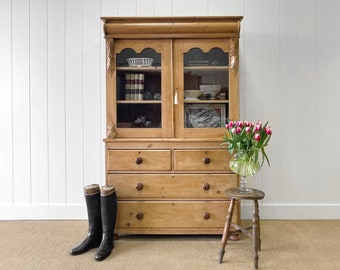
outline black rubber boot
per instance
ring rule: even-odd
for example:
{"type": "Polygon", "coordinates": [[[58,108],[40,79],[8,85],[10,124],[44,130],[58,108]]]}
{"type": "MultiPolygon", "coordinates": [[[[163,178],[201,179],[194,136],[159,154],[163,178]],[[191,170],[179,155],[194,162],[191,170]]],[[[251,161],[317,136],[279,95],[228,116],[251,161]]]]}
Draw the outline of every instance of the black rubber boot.
{"type": "Polygon", "coordinates": [[[103,234],[101,243],[94,258],[98,261],[102,261],[110,255],[114,246],[114,232],[116,219],[117,207],[117,197],[113,186],[103,186],[101,189],[101,204],[102,226],[103,234]]]}
{"type": "Polygon", "coordinates": [[[92,184],[84,187],[84,191],[87,208],[89,228],[88,229],[88,234],[86,238],[77,246],[73,248],[70,252],[73,255],[77,255],[82,254],[86,252],[91,249],[98,247],[100,245],[102,238],[101,208],[100,205],[100,188],[98,184],[92,184]]]}

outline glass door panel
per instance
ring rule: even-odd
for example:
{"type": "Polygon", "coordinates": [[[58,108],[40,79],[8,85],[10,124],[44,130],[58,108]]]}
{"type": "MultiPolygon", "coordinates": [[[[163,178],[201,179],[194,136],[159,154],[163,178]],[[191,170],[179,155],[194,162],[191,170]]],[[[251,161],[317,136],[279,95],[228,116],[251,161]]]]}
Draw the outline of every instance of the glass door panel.
{"type": "Polygon", "coordinates": [[[132,48],[128,48],[117,54],[117,93],[117,127],[120,128],[161,128],[162,124],[161,117],[162,113],[161,106],[161,54],[150,48],[145,49],[140,53],[136,53],[132,48]]]}
{"type": "Polygon", "coordinates": [[[228,97],[229,74],[228,67],[229,57],[228,52],[224,52],[219,48],[214,48],[205,53],[200,48],[192,48],[186,53],[184,53],[184,120],[185,128],[217,128],[224,127],[226,119],[228,116],[228,110],[227,103],[225,102],[228,97]]]}
{"type": "Polygon", "coordinates": [[[201,42],[198,48],[195,42],[185,40],[178,42],[177,47],[176,60],[178,61],[177,76],[182,77],[177,82],[177,88],[182,93],[178,96],[183,99],[182,106],[178,111],[178,121],[180,126],[178,130],[177,136],[190,137],[202,137],[221,136],[227,119],[230,117],[230,108],[229,91],[231,83],[230,68],[230,55],[228,43],[212,41],[207,40],[205,44],[201,42]]]}
{"type": "Polygon", "coordinates": [[[153,46],[153,42],[149,41],[144,43],[139,41],[138,45],[134,42],[120,41],[116,48],[116,53],[115,57],[116,61],[116,109],[115,114],[118,133],[124,137],[148,137],[165,136],[170,133],[167,123],[167,115],[164,113],[171,110],[166,102],[166,97],[171,95],[170,83],[165,80],[170,69],[170,55],[167,51],[168,46],[159,45],[159,42],[153,46]]]}

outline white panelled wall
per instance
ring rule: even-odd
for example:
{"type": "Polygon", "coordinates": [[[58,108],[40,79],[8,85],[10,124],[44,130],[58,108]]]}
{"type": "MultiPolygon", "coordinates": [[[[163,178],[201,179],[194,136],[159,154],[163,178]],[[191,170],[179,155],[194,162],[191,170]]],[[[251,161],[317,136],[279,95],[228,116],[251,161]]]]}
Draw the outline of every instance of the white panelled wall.
{"type": "MultiPolygon", "coordinates": [[[[254,121],[261,119],[270,121],[273,133],[268,153],[272,167],[265,166],[261,172],[249,180],[249,185],[263,190],[267,194],[261,205],[261,217],[269,219],[340,219],[339,135],[340,95],[340,23],[338,16],[340,1],[333,0],[113,0],[0,0],[0,7],[0,181],[0,219],[79,219],[86,218],[82,186],[92,183],[104,184],[104,144],[102,140],[105,136],[105,52],[101,16],[200,16],[243,15],[240,43],[240,89],[242,118],[254,121]]],[[[244,203],[241,215],[246,218],[250,216],[250,206],[244,203]]]]}

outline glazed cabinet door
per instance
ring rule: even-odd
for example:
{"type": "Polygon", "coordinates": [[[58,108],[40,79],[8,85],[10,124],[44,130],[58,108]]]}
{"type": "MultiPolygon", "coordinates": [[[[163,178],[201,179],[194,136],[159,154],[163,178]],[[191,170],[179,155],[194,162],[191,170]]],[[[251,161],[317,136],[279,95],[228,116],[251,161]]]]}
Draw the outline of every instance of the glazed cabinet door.
{"type": "Polygon", "coordinates": [[[171,40],[112,40],[107,43],[112,56],[111,67],[108,68],[107,85],[109,85],[107,96],[107,104],[108,126],[112,125],[115,131],[114,136],[118,138],[137,138],[168,137],[172,136],[172,103],[170,102],[172,97],[171,80],[171,40]]]}
{"type": "Polygon", "coordinates": [[[233,38],[229,39],[204,39],[196,40],[186,39],[175,40],[174,49],[174,76],[175,122],[175,137],[207,138],[216,137],[222,138],[225,124],[227,119],[237,119],[239,114],[238,107],[238,87],[237,64],[238,60],[237,56],[238,40],[233,38]]]}

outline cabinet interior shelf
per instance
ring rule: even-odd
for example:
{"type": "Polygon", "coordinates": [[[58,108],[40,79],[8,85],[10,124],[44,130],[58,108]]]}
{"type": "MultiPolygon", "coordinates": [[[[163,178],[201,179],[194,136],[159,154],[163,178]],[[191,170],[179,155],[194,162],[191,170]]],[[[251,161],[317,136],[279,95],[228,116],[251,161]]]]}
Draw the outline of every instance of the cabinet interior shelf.
{"type": "MultiPolygon", "coordinates": [[[[230,70],[229,69],[229,66],[185,66],[184,69],[186,71],[206,72],[226,71],[230,70]]],[[[140,71],[147,72],[161,72],[161,66],[140,67],[133,67],[127,66],[129,67],[117,67],[117,70],[120,71],[131,71],[142,72],[140,71]]]]}
{"type": "Polygon", "coordinates": [[[120,104],[161,104],[161,100],[117,100],[117,103],[120,104]]]}
{"type": "Polygon", "coordinates": [[[207,72],[226,71],[230,70],[229,69],[229,66],[185,66],[184,69],[186,71],[207,72]]]}
{"type": "Polygon", "coordinates": [[[222,104],[220,103],[226,104],[224,103],[229,103],[229,100],[184,100],[184,103],[188,103],[201,104],[222,104]]]}
{"type": "MultiPolygon", "coordinates": [[[[117,100],[117,103],[120,104],[159,104],[162,102],[159,100],[121,100],[117,100]]],[[[204,104],[214,104],[229,103],[229,100],[184,100],[184,103],[204,104]]]]}
{"type": "Polygon", "coordinates": [[[130,67],[117,67],[117,70],[120,71],[139,72],[161,72],[161,66],[157,66],[143,67],[132,67],[128,66],[130,67]]]}

